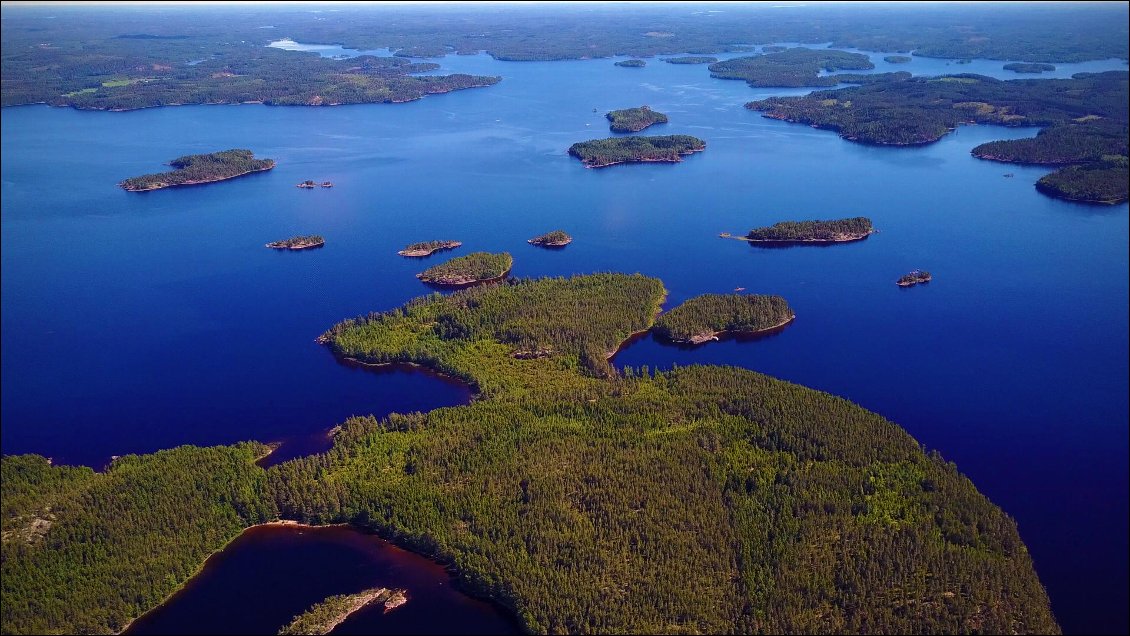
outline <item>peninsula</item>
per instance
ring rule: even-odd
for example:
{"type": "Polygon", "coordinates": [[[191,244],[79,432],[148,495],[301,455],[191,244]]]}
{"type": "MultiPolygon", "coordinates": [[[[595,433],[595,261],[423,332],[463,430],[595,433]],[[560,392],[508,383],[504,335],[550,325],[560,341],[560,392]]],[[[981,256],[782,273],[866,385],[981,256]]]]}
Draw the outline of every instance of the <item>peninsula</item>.
{"type": "Polygon", "coordinates": [[[653,331],[657,337],[676,343],[696,345],[715,340],[726,334],[753,335],[770,331],[784,326],[794,319],[795,315],[783,297],[768,295],[706,294],[691,299],[659,316],[653,331]]]}
{"type": "Polygon", "coordinates": [[[508,253],[499,253],[477,252],[453,259],[445,263],[432,267],[416,275],[421,281],[432,284],[450,286],[462,286],[502,279],[513,266],[512,256],[508,253]]]}
{"type": "Polygon", "coordinates": [[[3,531],[21,528],[49,507],[55,517],[45,539],[32,545],[15,538],[3,541],[4,633],[115,633],[180,587],[205,560],[248,526],[280,519],[316,524],[351,522],[448,565],[464,589],[512,609],[524,633],[766,632],[1059,633],[1045,592],[1014,522],[949,461],[924,449],[899,426],[842,398],[736,367],[704,366],[618,372],[605,357],[632,334],[652,327],[666,292],[660,280],[640,275],[599,274],[517,281],[422,296],[401,306],[340,322],[322,336],[334,355],[367,363],[414,362],[470,383],[478,396],[467,405],[385,417],[353,417],[344,422],[331,450],[264,469],[254,462],[268,450],[258,442],[205,448],[188,446],[117,459],[103,474],[30,455],[3,456],[3,531]],[[931,599],[931,610],[905,612],[907,599],[931,599]],[[608,580],[633,582],[611,595],[602,587],[608,580]],[[518,351],[545,351],[549,354],[520,360],[518,351]]]}
{"type": "Polygon", "coordinates": [[[678,57],[666,58],[662,61],[672,64],[694,65],[707,64],[713,63],[718,61],[718,58],[705,56],[684,56],[678,57]]]}
{"type": "Polygon", "coordinates": [[[908,287],[923,283],[928,283],[933,279],[929,272],[921,270],[913,270],[913,271],[899,278],[896,282],[897,285],[901,287],[908,287]]]}
{"type": "Polygon", "coordinates": [[[169,187],[200,184],[227,180],[254,172],[269,170],[275,167],[276,163],[271,159],[255,159],[252,151],[244,149],[232,149],[215,153],[183,156],[173,160],[169,163],[175,170],[169,172],[149,174],[124,180],[119,184],[123,189],[133,192],[150,191],[169,187]]]}
{"type": "Polygon", "coordinates": [[[632,108],[612,111],[606,114],[606,118],[610,121],[610,128],[613,132],[624,133],[637,132],[655,124],[667,123],[668,119],[665,114],[651,110],[647,105],[636,108],[632,108]]]}
{"type": "Polygon", "coordinates": [[[569,149],[569,154],[580,159],[587,168],[599,168],[624,163],[651,162],[678,162],[682,160],[682,156],[705,150],[706,145],[703,140],[687,135],[670,135],[666,136],[639,136],[608,138],[575,143],[569,149]]]}
{"type": "Polygon", "coordinates": [[[555,230],[545,234],[529,239],[528,243],[536,246],[547,247],[564,247],[573,241],[572,236],[561,230],[555,230]]]}
{"type": "Polygon", "coordinates": [[[319,235],[311,235],[307,236],[296,236],[281,241],[277,241],[266,244],[266,247],[276,249],[299,250],[321,247],[325,244],[324,238],[319,235]]]}
{"type": "Polygon", "coordinates": [[[614,65],[621,67],[636,68],[640,68],[646,66],[646,61],[639,59],[628,59],[630,60],[617,61],[614,65]]]}
{"type": "Polygon", "coordinates": [[[438,251],[454,249],[462,245],[461,241],[441,240],[430,241],[413,243],[398,252],[399,255],[407,257],[426,257],[438,251]]]}
{"type": "Polygon", "coordinates": [[[792,221],[780,222],[768,227],[751,229],[743,239],[752,243],[791,244],[815,244],[848,242],[861,240],[875,232],[870,219],[866,217],[855,217],[846,219],[832,220],[792,221]]]}
{"type": "Polygon", "coordinates": [[[408,601],[405,589],[371,588],[355,594],[337,595],[326,598],[295,618],[278,632],[279,636],[290,635],[324,635],[330,633],[351,615],[372,603],[383,603],[386,613],[406,603],[408,601]]]}

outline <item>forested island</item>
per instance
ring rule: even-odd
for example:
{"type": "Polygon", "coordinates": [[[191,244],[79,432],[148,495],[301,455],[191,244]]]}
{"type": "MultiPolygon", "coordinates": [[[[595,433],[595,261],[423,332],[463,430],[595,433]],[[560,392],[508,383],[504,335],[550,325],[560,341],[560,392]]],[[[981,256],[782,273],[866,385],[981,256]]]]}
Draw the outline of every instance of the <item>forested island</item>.
{"type": "Polygon", "coordinates": [[[678,64],[691,65],[708,64],[713,63],[718,61],[718,58],[705,56],[683,56],[681,57],[664,58],[663,61],[672,64],[678,64]]]}
{"type": "Polygon", "coordinates": [[[563,247],[572,242],[573,238],[568,234],[561,230],[555,230],[527,240],[530,244],[543,247],[563,247]]]}
{"type": "Polygon", "coordinates": [[[921,270],[913,270],[913,271],[899,278],[895,283],[900,287],[908,287],[924,283],[928,283],[933,279],[929,272],[921,270]]]}
{"type": "Polygon", "coordinates": [[[1004,65],[1002,69],[1020,73],[1031,73],[1036,74],[1045,72],[1056,71],[1056,65],[1044,63],[1010,63],[1004,65]]]}
{"type": "Polygon", "coordinates": [[[325,244],[324,238],[319,235],[310,235],[308,236],[296,236],[287,239],[266,244],[266,247],[276,249],[299,250],[321,247],[325,244]]]}
{"type": "Polygon", "coordinates": [[[512,256],[508,253],[475,252],[432,267],[416,275],[421,281],[433,284],[449,286],[461,286],[501,279],[509,272],[513,264],[512,256]]]}
{"type": "Polygon", "coordinates": [[[255,159],[252,151],[244,149],[234,149],[215,153],[183,156],[173,160],[168,164],[176,170],[169,172],[150,174],[126,179],[118,185],[128,191],[136,192],[153,190],[176,186],[201,184],[225,180],[255,172],[269,170],[275,167],[275,161],[271,159],[255,159]]]}
{"type": "Polygon", "coordinates": [[[651,110],[647,105],[639,107],[612,111],[606,114],[606,118],[610,121],[610,128],[613,132],[624,133],[637,132],[655,124],[667,123],[668,119],[665,114],[651,110]]]}
{"type": "Polygon", "coordinates": [[[455,249],[462,245],[461,241],[439,240],[420,242],[410,244],[398,252],[399,255],[407,257],[422,257],[429,256],[437,251],[455,249]]]}
{"type": "Polygon", "coordinates": [[[781,296],[728,294],[706,294],[691,299],[660,315],[652,331],[662,339],[681,344],[702,344],[728,334],[754,335],[782,327],[794,319],[795,315],[785,300],[781,296]]]}
{"type": "Polygon", "coordinates": [[[641,68],[646,66],[646,61],[639,59],[629,59],[615,62],[615,65],[620,67],[637,68],[641,68]]]}
{"type": "Polygon", "coordinates": [[[861,240],[875,232],[870,219],[866,217],[855,217],[845,219],[833,220],[789,221],[777,223],[771,226],[751,229],[743,239],[753,243],[786,244],[811,244],[848,242],[861,240]]]}
{"type": "Polygon", "coordinates": [[[711,64],[709,68],[712,78],[745,80],[751,87],[819,87],[833,86],[843,81],[835,76],[819,76],[820,71],[857,70],[873,69],[874,65],[866,55],[834,50],[797,47],[761,55],[734,58],[711,64]]]}
{"type": "Polygon", "coordinates": [[[1009,162],[1078,166],[1063,168],[1044,179],[1040,191],[1048,195],[1101,202],[1126,200],[1128,187],[1118,158],[1127,156],[1128,105],[1128,74],[1124,70],[1101,73],[1080,73],[1069,79],[998,80],[977,74],[895,80],[832,91],[818,91],[802,97],[776,97],[748,103],[747,107],[761,112],[767,117],[833,130],[850,141],[889,145],[914,145],[934,142],[962,123],[982,123],[1012,126],[1045,126],[1034,138],[989,142],[973,149],[973,154],[984,159],[1009,162]]]}
{"type": "Polygon", "coordinates": [[[891,56],[886,56],[882,59],[887,62],[893,64],[900,64],[909,63],[913,61],[912,56],[896,55],[891,56]]]}
{"type": "MultiPolygon", "coordinates": [[[[314,524],[353,523],[449,565],[464,589],[503,605],[530,633],[755,633],[830,632],[1059,633],[1045,594],[1014,522],[937,453],[928,454],[900,427],[843,399],[739,368],[692,366],[666,372],[614,371],[606,359],[629,335],[651,327],[666,291],[659,280],[638,275],[601,274],[517,281],[418,298],[397,309],[342,322],[322,336],[335,354],[371,363],[414,362],[472,383],[480,397],[464,407],[345,421],[330,451],[263,469],[254,462],[267,448],[257,443],[207,448],[186,447],[116,459],[105,473],[52,464],[38,455],[4,456],[2,466],[1,629],[10,633],[116,633],[182,585],[208,557],[249,526],[280,518],[314,524]],[[51,522],[43,534],[19,532],[41,518],[51,522]],[[526,360],[517,356],[523,349],[549,352],[526,360]],[[613,595],[606,581],[624,581],[613,595]]],[[[696,321],[727,320],[703,305],[696,321]]]]}
{"type": "Polygon", "coordinates": [[[385,612],[391,611],[407,602],[406,591],[402,589],[372,588],[354,594],[336,595],[327,598],[296,617],[278,632],[279,636],[298,635],[327,635],[351,615],[372,603],[382,603],[385,607],[385,612]]]}
{"type": "Polygon", "coordinates": [[[705,150],[706,145],[703,140],[687,135],[670,135],[666,136],[639,136],[608,138],[575,143],[569,149],[569,154],[581,160],[586,168],[599,168],[623,163],[646,162],[678,162],[682,160],[682,156],[705,150]]]}

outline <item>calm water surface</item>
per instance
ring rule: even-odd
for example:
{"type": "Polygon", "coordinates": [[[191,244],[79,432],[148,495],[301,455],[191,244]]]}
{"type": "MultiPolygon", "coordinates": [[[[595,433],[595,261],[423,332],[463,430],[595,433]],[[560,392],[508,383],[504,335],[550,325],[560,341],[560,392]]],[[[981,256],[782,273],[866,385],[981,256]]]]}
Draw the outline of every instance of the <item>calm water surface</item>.
{"type": "MultiPolygon", "coordinates": [[[[465,402],[467,390],[425,373],[376,372],[343,366],[312,340],[341,318],[393,307],[428,291],[413,275],[430,264],[476,250],[511,251],[517,277],[625,270],[658,276],[670,291],[668,307],[698,294],[738,288],[786,296],[799,317],[779,335],[750,342],[726,341],[686,351],[642,339],[616,357],[617,365],[736,364],[847,397],[898,422],[926,446],[957,462],[985,494],[1015,517],[1066,631],[1127,631],[1128,205],[1094,208],[1039,196],[1032,184],[1047,170],[975,160],[968,150],[987,140],[1032,136],[1036,131],[972,125],[924,148],[880,148],[847,143],[831,133],[763,118],[741,106],[751,99],[800,90],[752,90],[744,82],[711,80],[705,67],[650,62],[644,69],[616,68],[610,60],[505,64],[480,55],[441,58],[442,70],[503,75],[501,84],[402,104],[332,107],[196,106],[107,113],[36,107],[4,108],[2,122],[2,440],[5,453],[38,452],[62,462],[101,464],[111,455],[189,444],[292,440],[291,455],[325,446],[324,431],[352,414],[416,410],[465,402]],[[632,165],[589,171],[564,153],[574,141],[609,136],[604,111],[643,104],[666,113],[672,122],[647,133],[697,135],[709,149],[675,165],[632,165]],[[178,155],[244,146],[279,162],[275,170],[224,183],[138,194],[115,187],[122,178],[154,171],[178,155]],[[822,249],[763,249],[716,237],[781,220],[869,215],[881,232],[862,242],[822,249]],[[465,247],[422,262],[395,255],[408,242],[435,238],[462,239],[465,247]],[[326,248],[297,254],[266,250],[263,243],[301,233],[322,233],[326,248]],[[577,239],[563,251],[538,250],[524,240],[559,227],[577,239]],[[892,283],[915,267],[932,271],[934,283],[904,290],[892,283]],[[333,190],[299,191],[293,184],[308,178],[335,182],[333,190]]],[[[917,59],[899,67],[915,72],[986,72],[1015,78],[994,61],[947,67],[944,60],[917,59]]],[[[1087,71],[1126,68],[1121,62],[1089,63],[1087,71]]]]}
{"type": "Polygon", "coordinates": [[[454,589],[451,577],[443,567],[352,527],[261,526],[247,530],[222,551],[210,558],[201,572],[168,602],[134,622],[126,634],[274,634],[296,616],[329,596],[354,593],[374,587],[405,588],[410,602],[386,614],[382,604],[372,604],[352,615],[330,633],[403,634],[518,634],[517,626],[495,606],[471,598],[454,589]]]}

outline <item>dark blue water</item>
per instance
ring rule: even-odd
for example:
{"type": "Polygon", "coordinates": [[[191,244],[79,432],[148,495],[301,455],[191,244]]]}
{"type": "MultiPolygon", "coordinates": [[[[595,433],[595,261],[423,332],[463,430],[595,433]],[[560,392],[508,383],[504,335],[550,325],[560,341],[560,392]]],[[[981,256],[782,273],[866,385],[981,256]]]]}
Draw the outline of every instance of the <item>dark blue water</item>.
{"type": "Polygon", "coordinates": [[[314,108],[204,105],[109,114],[29,106],[2,111],[3,452],[40,452],[62,461],[99,463],[107,456],[189,443],[315,438],[350,414],[419,409],[465,401],[466,391],[426,374],[376,373],[341,366],[312,339],[341,318],[395,306],[428,290],[413,277],[427,264],[395,255],[407,242],[437,238],[462,239],[464,248],[433,257],[430,263],[475,250],[512,251],[517,277],[625,270],[659,276],[670,290],[668,307],[694,295],[740,288],[786,296],[799,317],[780,335],[748,343],[722,342],[688,352],[642,340],[618,355],[617,364],[663,366],[696,362],[733,363],[848,397],[890,418],[959,465],[989,497],[1017,519],[1062,624],[1067,631],[1127,631],[1128,206],[1091,207],[1038,195],[1032,185],[1046,170],[975,160],[968,150],[987,140],[1031,136],[1035,131],[973,125],[924,148],[879,148],[847,143],[831,133],[763,118],[741,107],[749,99],[791,91],[752,90],[743,82],[711,80],[705,68],[652,62],[642,69],[615,68],[610,60],[505,64],[481,55],[442,58],[449,70],[501,74],[501,84],[405,104],[314,108]],[[688,133],[707,140],[708,149],[677,164],[585,169],[564,153],[574,141],[608,136],[604,111],[642,104],[666,112],[672,123],[647,130],[656,134],[688,133]],[[115,187],[121,178],[153,171],[177,155],[245,146],[280,163],[276,170],[224,183],[138,194],[115,187]],[[881,232],[862,242],[828,248],[761,249],[716,236],[781,220],[869,215],[881,232]],[[328,242],[322,250],[279,254],[262,244],[299,233],[321,233],[328,242]],[[525,239],[559,227],[577,239],[565,251],[540,250],[525,239]],[[893,281],[915,267],[932,271],[935,282],[903,291],[893,281]],[[335,182],[333,190],[293,188],[306,178],[335,182]]]}
{"type": "Polygon", "coordinates": [[[350,527],[263,526],[250,529],[208,560],[201,572],[167,602],[131,624],[128,634],[273,634],[313,605],[332,595],[357,593],[375,587],[406,589],[407,603],[386,614],[382,603],[371,604],[352,615],[330,633],[403,634],[518,634],[517,625],[497,607],[466,596],[454,588],[452,578],[442,566],[350,527]]]}

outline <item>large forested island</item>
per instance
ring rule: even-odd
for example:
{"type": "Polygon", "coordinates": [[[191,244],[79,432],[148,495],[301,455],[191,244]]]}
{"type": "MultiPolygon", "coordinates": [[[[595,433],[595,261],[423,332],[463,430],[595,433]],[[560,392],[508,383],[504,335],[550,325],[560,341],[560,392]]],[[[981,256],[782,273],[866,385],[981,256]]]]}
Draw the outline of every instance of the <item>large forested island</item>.
{"type": "Polygon", "coordinates": [[[846,219],[830,220],[792,221],[780,222],[770,226],[751,229],[744,238],[751,243],[767,243],[772,244],[841,243],[861,240],[875,232],[870,219],[866,217],[855,217],[846,219]]]}
{"type": "Polygon", "coordinates": [[[655,124],[668,122],[667,116],[663,113],[654,111],[645,105],[640,107],[612,111],[606,114],[606,118],[610,121],[610,128],[613,132],[624,133],[637,132],[655,124]]]}
{"type": "Polygon", "coordinates": [[[768,295],[706,294],[691,299],[660,316],[652,330],[657,336],[676,343],[701,344],[728,334],[754,335],[782,327],[794,319],[795,315],[783,297],[768,295]]]}
{"type": "Polygon", "coordinates": [[[610,138],[576,143],[569,148],[569,154],[580,159],[587,168],[599,168],[624,163],[647,162],[680,162],[683,156],[704,150],[706,145],[703,140],[687,135],[670,135],[666,136],[639,136],[610,138]]]}
{"type": "Polygon", "coordinates": [[[254,462],[266,449],[255,443],[209,448],[188,447],[117,459],[105,473],[51,464],[36,455],[3,457],[2,629],[6,633],[114,633],[183,584],[207,557],[250,525],[279,518],[315,524],[351,522],[449,564],[464,588],[502,604],[532,633],[927,633],[1055,633],[1059,631],[1015,523],[937,453],[928,454],[898,426],[841,398],[737,368],[691,366],[668,372],[614,372],[606,358],[625,338],[652,325],[665,292],[661,281],[637,275],[603,274],[507,283],[417,299],[398,309],[339,323],[323,336],[335,354],[368,362],[414,362],[466,380],[480,393],[470,405],[419,414],[349,419],[328,452],[263,469],[254,462]],[[524,349],[548,352],[532,359],[515,355],[524,349]]]}
{"type": "Polygon", "coordinates": [[[147,191],[176,186],[201,184],[225,180],[255,172],[269,170],[275,167],[275,161],[271,159],[255,159],[252,151],[244,149],[234,149],[215,153],[183,156],[169,162],[175,171],[143,175],[127,179],[118,184],[127,191],[147,191]]]}
{"type": "Polygon", "coordinates": [[[1045,72],[1056,71],[1056,65],[1044,63],[1010,63],[1004,65],[1002,69],[1020,73],[1032,73],[1037,74],[1045,72]]]}
{"type": "MultiPolygon", "coordinates": [[[[842,51],[821,49],[817,50],[797,47],[761,55],[734,58],[711,64],[709,68],[712,77],[723,79],[734,79],[745,80],[751,87],[818,87],[833,86],[845,80],[839,76],[819,76],[819,71],[864,70],[875,68],[866,55],[842,51]]],[[[852,74],[851,79],[860,77],[852,74]]]]}
{"type": "Polygon", "coordinates": [[[1055,165],[1079,165],[1079,169],[1064,168],[1054,174],[1039,190],[1056,197],[1073,191],[1083,196],[1077,200],[1119,201],[1127,198],[1127,180],[1118,181],[1120,157],[1127,157],[1128,106],[1128,74],[1120,70],[1096,74],[1080,73],[1069,79],[1029,80],[1000,80],[978,75],[960,75],[931,78],[897,79],[833,91],[818,91],[803,97],[775,97],[746,104],[768,117],[833,130],[850,141],[889,145],[914,145],[934,142],[962,123],[985,123],[1012,126],[1045,126],[1034,138],[991,142],[972,149],[974,155],[988,160],[1055,165]]]}
{"type": "Polygon", "coordinates": [[[501,253],[475,252],[432,267],[416,275],[419,279],[425,282],[439,285],[460,286],[500,279],[508,273],[514,263],[510,253],[501,253]]]}

